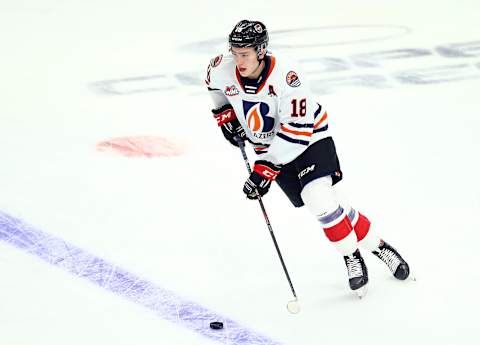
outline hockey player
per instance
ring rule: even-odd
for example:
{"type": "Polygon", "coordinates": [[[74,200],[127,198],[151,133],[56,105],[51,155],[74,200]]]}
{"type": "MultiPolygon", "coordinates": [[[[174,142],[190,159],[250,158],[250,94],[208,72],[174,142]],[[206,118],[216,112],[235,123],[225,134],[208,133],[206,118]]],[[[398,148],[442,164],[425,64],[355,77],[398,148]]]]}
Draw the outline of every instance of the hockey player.
{"type": "Polygon", "coordinates": [[[249,199],[257,199],[257,192],[262,196],[268,192],[272,181],[276,181],[295,207],[306,206],[317,219],[326,236],[343,256],[347,268],[350,288],[361,297],[366,291],[368,280],[367,268],[358,248],[366,249],[382,260],[398,280],[405,280],[409,275],[409,266],[396,250],[371,230],[368,218],[349,206],[340,203],[333,186],[343,179],[333,140],[329,132],[327,112],[323,106],[315,102],[307,82],[298,66],[292,61],[272,55],[267,49],[269,38],[265,25],[259,21],[241,20],[234,28],[228,38],[230,52],[228,56],[220,55],[210,61],[205,81],[214,104],[213,114],[225,138],[237,147],[236,136],[251,143],[258,158],[255,162],[253,171],[244,184],[243,191],[249,199]]]}

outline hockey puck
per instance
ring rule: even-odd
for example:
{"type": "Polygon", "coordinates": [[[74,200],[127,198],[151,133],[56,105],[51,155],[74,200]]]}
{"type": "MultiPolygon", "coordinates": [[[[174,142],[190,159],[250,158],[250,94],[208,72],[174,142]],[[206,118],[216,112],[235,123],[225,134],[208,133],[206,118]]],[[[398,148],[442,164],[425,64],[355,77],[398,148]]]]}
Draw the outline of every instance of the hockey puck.
{"type": "Polygon", "coordinates": [[[223,329],[223,324],[222,322],[214,321],[216,322],[211,322],[210,324],[210,328],[215,329],[223,329]]]}

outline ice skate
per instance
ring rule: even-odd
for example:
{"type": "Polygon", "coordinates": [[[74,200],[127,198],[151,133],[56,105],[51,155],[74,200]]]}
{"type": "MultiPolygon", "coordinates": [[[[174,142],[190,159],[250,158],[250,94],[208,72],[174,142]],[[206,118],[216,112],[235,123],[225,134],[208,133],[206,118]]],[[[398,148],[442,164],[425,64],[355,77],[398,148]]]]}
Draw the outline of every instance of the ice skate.
{"type": "Polygon", "coordinates": [[[361,255],[358,249],[355,252],[348,256],[344,256],[345,263],[347,267],[350,287],[357,295],[359,298],[363,298],[367,294],[368,273],[367,268],[361,255]]]}
{"type": "Polygon", "coordinates": [[[410,269],[407,263],[400,255],[397,250],[382,240],[378,249],[372,252],[376,256],[382,260],[388,267],[396,279],[405,280],[409,277],[410,273],[410,269]]]}

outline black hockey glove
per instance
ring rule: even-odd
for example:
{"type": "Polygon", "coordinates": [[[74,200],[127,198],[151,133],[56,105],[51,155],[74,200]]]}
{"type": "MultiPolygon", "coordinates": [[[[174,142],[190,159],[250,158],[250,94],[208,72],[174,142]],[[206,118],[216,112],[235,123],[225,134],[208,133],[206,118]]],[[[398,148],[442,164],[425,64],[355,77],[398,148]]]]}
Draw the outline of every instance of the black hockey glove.
{"type": "Polygon", "coordinates": [[[250,176],[245,183],[243,188],[243,192],[248,196],[246,197],[253,200],[257,199],[257,190],[261,197],[262,196],[265,195],[268,191],[270,187],[271,183],[278,175],[280,173],[281,167],[270,162],[264,160],[256,161],[254,166],[253,171],[250,176]]]}
{"type": "Polygon", "coordinates": [[[225,138],[233,145],[238,147],[238,142],[233,138],[238,135],[241,139],[246,140],[246,134],[243,128],[239,122],[236,116],[235,112],[233,108],[230,104],[227,104],[218,109],[213,109],[212,111],[219,127],[221,127],[222,132],[225,138]]]}

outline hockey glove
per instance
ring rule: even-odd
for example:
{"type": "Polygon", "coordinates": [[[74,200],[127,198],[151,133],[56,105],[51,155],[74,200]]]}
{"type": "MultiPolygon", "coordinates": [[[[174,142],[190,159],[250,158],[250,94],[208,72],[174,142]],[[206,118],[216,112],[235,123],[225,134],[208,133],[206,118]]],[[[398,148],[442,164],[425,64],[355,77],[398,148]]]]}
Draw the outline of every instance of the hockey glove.
{"type": "Polygon", "coordinates": [[[246,139],[246,134],[243,128],[239,122],[236,116],[235,112],[233,108],[230,104],[227,104],[218,109],[213,109],[212,111],[219,127],[221,127],[222,132],[225,138],[233,145],[238,147],[238,144],[234,137],[237,136],[244,140],[246,139]]]}
{"type": "Polygon", "coordinates": [[[280,172],[281,166],[276,165],[270,162],[264,160],[256,161],[254,166],[253,171],[250,176],[244,184],[243,191],[249,199],[253,200],[257,199],[257,190],[261,197],[268,192],[272,181],[277,177],[280,172]]]}

